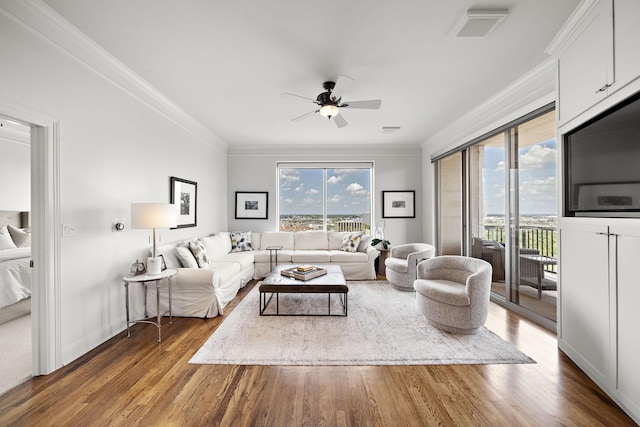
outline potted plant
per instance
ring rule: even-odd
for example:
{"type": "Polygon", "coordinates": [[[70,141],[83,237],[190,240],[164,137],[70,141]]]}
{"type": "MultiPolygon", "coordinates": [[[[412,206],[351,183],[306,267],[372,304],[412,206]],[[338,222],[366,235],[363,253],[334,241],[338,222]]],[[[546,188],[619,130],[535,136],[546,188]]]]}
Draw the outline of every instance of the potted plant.
{"type": "Polygon", "coordinates": [[[371,241],[371,245],[375,247],[376,249],[381,250],[389,250],[390,243],[388,240],[379,238],[373,238],[371,241]]]}

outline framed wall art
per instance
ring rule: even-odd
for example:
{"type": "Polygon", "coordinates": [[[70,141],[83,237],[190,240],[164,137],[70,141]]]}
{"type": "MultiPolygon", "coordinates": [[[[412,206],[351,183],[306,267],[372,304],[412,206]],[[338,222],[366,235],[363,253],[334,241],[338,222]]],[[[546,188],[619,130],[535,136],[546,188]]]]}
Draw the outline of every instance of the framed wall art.
{"type": "Polygon", "coordinates": [[[235,192],[235,219],[268,219],[268,192],[235,192]]]}
{"type": "Polygon", "coordinates": [[[410,190],[408,191],[382,191],[382,218],[415,218],[415,190],[410,190]]]}
{"type": "Polygon", "coordinates": [[[178,204],[178,213],[177,228],[195,227],[197,224],[197,183],[195,182],[175,177],[170,177],[170,203],[174,204],[178,204]]]}

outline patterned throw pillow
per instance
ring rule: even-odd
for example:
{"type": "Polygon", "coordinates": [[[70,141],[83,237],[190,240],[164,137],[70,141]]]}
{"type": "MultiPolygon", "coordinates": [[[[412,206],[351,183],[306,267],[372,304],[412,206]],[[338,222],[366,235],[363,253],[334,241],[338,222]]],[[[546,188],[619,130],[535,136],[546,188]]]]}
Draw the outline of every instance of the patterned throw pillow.
{"type": "Polygon", "coordinates": [[[235,231],[237,232],[231,232],[230,235],[232,247],[231,252],[252,251],[251,236],[251,232],[241,232],[235,231]]]}
{"type": "Polygon", "coordinates": [[[361,238],[361,233],[355,234],[348,234],[343,237],[342,244],[339,251],[352,252],[356,252],[358,248],[361,238]]]}
{"type": "Polygon", "coordinates": [[[190,241],[188,244],[189,248],[193,255],[197,263],[199,268],[204,268],[208,267],[210,263],[208,255],[204,246],[201,242],[197,241],[190,241]]]}
{"type": "Polygon", "coordinates": [[[199,268],[198,264],[187,244],[181,244],[175,248],[176,254],[182,266],[186,268],[199,268]]]}
{"type": "Polygon", "coordinates": [[[18,228],[8,225],[7,227],[10,234],[14,243],[18,248],[27,247],[31,247],[31,234],[28,232],[18,228]]]}

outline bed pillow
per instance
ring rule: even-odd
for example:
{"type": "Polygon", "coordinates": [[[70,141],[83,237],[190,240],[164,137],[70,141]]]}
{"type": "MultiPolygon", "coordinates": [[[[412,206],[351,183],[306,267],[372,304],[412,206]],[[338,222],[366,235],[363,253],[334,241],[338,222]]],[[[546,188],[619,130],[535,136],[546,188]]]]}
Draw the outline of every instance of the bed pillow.
{"type": "Polygon", "coordinates": [[[350,233],[352,234],[347,234],[343,236],[342,244],[339,250],[347,252],[356,252],[358,248],[361,238],[361,233],[350,233]]]}
{"type": "Polygon", "coordinates": [[[31,234],[25,231],[18,228],[11,226],[13,225],[8,225],[7,227],[13,241],[16,247],[20,248],[25,247],[31,247],[31,234]]]}
{"type": "Polygon", "coordinates": [[[18,248],[17,247],[12,238],[7,227],[7,225],[3,225],[0,229],[0,250],[11,249],[13,249],[18,248]]]}
{"type": "Polygon", "coordinates": [[[199,268],[198,264],[187,244],[183,244],[176,247],[175,251],[178,258],[183,267],[188,268],[199,268]]]}
{"type": "Polygon", "coordinates": [[[231,252],[252,251],[251,236],[251,232],[231,232],[230,236],[232,247],[231,252]]]}
{"type": "Polygon", "coordinates": [[[203,244],[199,241],[190,241],[188,244],[190,250],[196,260],[199,268],[204,268],[208,267],[210,263],[208,255],[206,250],[203,244]]]}

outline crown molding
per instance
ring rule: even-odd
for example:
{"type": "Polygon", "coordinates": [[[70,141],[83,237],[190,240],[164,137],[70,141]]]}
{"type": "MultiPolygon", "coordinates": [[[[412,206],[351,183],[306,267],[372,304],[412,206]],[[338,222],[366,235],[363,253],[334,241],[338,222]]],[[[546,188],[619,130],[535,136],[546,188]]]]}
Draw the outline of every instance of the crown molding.
{"type": "Polygon", "coordinates": [[[421,149],[419,145],[399,144],[369,145],[356,144],[326,145],[315,144],[305,145],[283,144],[272,144],[266,145],[245,144],[241,145],[233,145],[228,148],[228,156],[254,156],[293,155],[308,155],[329,154],[352,155],[362,155],[407,156],[421,155],[421,149]]]}
{"type": "Polygon", "coordinates": [[[576,7],[565,23],[553,39],[545,50],[545,53],[556,58],[565,47],[568,41],[572,39],[587,17],[601,0],[582,0],[580,4],[576,7]]]}
{"type": "Polygon", "coordinates": [[[421,145],[423,152],[438,155],[463,144],[521,116],[540,107],[555,101],[555,69],[556,63],[554,59],[548,59],[476,108],[467,113],[427,140],[421,145]]]}
{"type": "Polygon", "coordinates": [[[51,44],[102,78],[206,143],[225,153],[228,148],[228,144],[197,120],[182,109],[134,72],[51,8],[40,0],[8,0],[1,3],[0,12],[51,44]]]}

